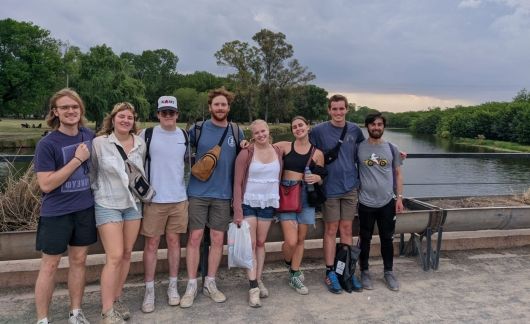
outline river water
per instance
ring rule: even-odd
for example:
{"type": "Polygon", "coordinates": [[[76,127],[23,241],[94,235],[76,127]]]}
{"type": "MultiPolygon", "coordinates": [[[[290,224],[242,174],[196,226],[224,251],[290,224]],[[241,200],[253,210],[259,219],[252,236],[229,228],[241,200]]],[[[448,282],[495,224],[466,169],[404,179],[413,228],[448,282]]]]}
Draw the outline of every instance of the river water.
{"type": "MultiPolygon", "coordinates": [[[[469,196],[484,195],[520,194],[530,188],[530,159],[461,158],[409,158],[404,161],[403,169],[406,197],[469,196]]],[[[409,153],[439,153],[462,152],[487,152],[487,150],[466,146],[455,145],[446,140],[441,140],[431,136],[421,136],[413,135],[405,131],[385,130],[384,138],[398,146],[400,150],[409,153]]],[[[7,163],[0,163],[0,182],[2,182],[7,173],[7,163]]],[[[287,134],[283,136],[275,136],[275,140],[285,139],[290,140],[291,135],[287,134]]],[[[26,150],[17,154],[33,154],[33,150],[26,150]]],[[[16,168],[25,168],[25,165],[17,163],[16,168]]],[[[16,152],[1,151],[0,153],[11,154],[16,152]]]]}

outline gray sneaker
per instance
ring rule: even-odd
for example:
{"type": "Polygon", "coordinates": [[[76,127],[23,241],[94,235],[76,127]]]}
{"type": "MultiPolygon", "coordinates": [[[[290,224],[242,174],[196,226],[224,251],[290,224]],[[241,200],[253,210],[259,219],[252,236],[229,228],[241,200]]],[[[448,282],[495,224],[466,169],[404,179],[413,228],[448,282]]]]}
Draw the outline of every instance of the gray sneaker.
{"type": "Polygon", "coordinates": [[[385,271],[384,274],[384,280],[388,288],[393,291],[399,291],[399,283],[393,272],[394,271],[385,271]]]}
{"type": "Polygon", "coordinates": [[[70,314],[68,322],[68,324],[90,324],[90,323],[86,318],[83,313],[82,310],[79,310],[79,312],[75,317],[71,312],[70,314]]]}
{"type": "Polygon", "coordinates": [[[368,270],[365,270],[361,271],[361,281],[363,289],[371,290],[374,289],[370,274],[368,270]]]}
{"type": "Polygon", "coordinates": [[[203,290],[203,294],[209,297],[213,300],[218,303],[226,302],[226,298],[224,294],[220,291],[217,289],[215,281],[209,281],[204,285],[203,290]]]}
{"type": "Polygon", "coordinates": [[[117,313],[114,309],[115,308],[111,308],[107,313],[103,314],[102,315],[101,319],[100,324],[125,324],[125,322],[122,318],[120,314],[117,313]]]}
{"type": "Polygon", "coordinates": [[[124,320],[128,320],[130,317],[130,311],[127,305],[124,303],[119,299],[114,302],[113,307],[116,312],[119,313],[124,320]]]}
{"type": "Polygon", "coordinates": [[[261,297],[259,298],[267,298],[269,296],[269,292],[265,285],[264,284],[262,280],[258,280],[258,285],[260,292],[259,296],[261,297]]]}

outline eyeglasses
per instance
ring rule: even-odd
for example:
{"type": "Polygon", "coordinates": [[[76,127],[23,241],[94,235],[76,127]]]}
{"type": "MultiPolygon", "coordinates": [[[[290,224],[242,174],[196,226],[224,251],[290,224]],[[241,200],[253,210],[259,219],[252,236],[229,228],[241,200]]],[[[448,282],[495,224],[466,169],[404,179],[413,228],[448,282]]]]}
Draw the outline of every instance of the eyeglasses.
{"type": "Polygon", "coordinates": [[[172,110],[162,110],[158,112],[164,117],[168,117],[166,116],[172,117],[176,115],[177,113],[176,111],[172,110]]]}
{"type": "Polygon", "coordinates": [[[60,110],[62,111],[66,111],[70,109],[75,110],[79,110],[80,108],[80,106],[76,104],[72,105],[68,105],[56,106],[55,108],[60,110]]]}

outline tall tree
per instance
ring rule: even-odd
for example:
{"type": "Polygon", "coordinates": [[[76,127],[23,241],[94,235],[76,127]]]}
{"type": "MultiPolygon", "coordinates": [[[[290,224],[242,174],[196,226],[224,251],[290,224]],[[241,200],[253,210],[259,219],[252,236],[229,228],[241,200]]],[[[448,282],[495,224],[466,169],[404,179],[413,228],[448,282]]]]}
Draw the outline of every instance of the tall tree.
{"type": "Polygon", "coordinates": [[[127,61],[121,59],[113,52],[111,48],[105,45],[100,45],[91,48],[88,53],[82,55],[81,60],[80,73],[78,86],[79,92],[86,104],[87,117],[92,120],[96,121],[96,127],[98,129],[106,113],[108,113],[117,102],[128,101],[135,105],[138,114],[140,118],[146,118],[149,113],[149,105],[145,97],[145,89],[142,83],[131,76],[134,69],[127,61]]]}
{"type": "Polygon", "coordinates": [[[41,112],[48,96],[54,90],[61,67],[61,58],[58,41],[50,37],[50,32],[34,25],[30,22],[19,22],[9,18],[0,21],[0,116],[8,113],[20,115],[27,115],[41,112]]]}
{"type": "Polygon", "coordinates": [[[157,100],[160,96],[170,94],[176,87],[176,81],[178,57],[174,53],[167,49],[159,49],[155,50],[147,50],[138,55],[131,53],[122,53],[120,57],[129,63],[134,67],[133,76],[144,84],[145,88],[145,96],[152,108],[156,107],[157,100]]]}
{"type": "Polygon", "coordinates": [[[249,119],[253,119],[254,115],[253,107],[260,111],[262,107],[265,120],[269,119],[269,113],[272,112],[278,119],[283,114],[286,107],[293,107],[292,91],[294,87],[304,85],[315,78],[314,74],[308,71],[295,59],[291,59],[294,54],[292,45],[286,42],[286,37],[282,32],[275,33],[267,29],[263,29],[257,33],[252,38],[258,46],[251,46],[247,43],[236,40],[224,44],[221,49],[215,53],[218,65],[232,66],[237,72],[228,76],[234,83],[237,92],[248,98],[247,103],[249,119]],[[261,99],[262,104],[256,102],[256,98],[261,99]]]}

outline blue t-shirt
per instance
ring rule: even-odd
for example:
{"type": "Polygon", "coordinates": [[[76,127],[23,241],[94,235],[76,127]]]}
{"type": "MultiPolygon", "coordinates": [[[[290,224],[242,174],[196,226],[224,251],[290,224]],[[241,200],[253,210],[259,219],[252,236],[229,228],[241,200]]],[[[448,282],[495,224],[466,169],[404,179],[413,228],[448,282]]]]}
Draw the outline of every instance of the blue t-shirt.
{"type": "MultiPolygon", "coordinates": [[[[199,180],[191,174],[188,187],[188,197],[210,198],[223,199],[232,199],[233,171],[236,155],[236,146],[240,143],[236,143],[232,132],[232,128],[229,124],[227,134],[221,148],[220,158],[218,159],[216,167],[213,173],[208,180],[204,182],[199,180]]],[[[226,127],[219,127],[215,125],[208,119],[202,123],[198,145],[196,149],[196,160],[200,159],[206,152],[218,144],[226,127]]],[[[194,146],[196,142],[195,137],[195,124],[189,129],[190,143],[194,146]]],[[[239,138],[241,141],[244,137],[243,132],[237,127],[233,127],[235,132],[239,130],[239,138]]]]}
{"type": "MultiPolygon", "coordinates": [[[[364,136],[360,128],[355,123],[347,122],[348,128],[339,152],[338,158],[333,162],[325,166],[329,174],[324,180],[324,187],[328,197],[339,197],[344,195],[359,186],[358,174],[356,164],[357,145],[364,140],[364,136]]],[[[337,127],[328,121],[315,126],[310,133],[310,142],[324,153],[334,148],[338,142],[342,133],[342,127],[337,127]]]]}
{"type": "MultiPolygon", "coordinates": [[[[42,202],[40,216],[44,217],[59,216],[83,210],[95,205],[90,185],[89,174],[89,161],[85,161],[81,166],[76,169],[64,183],[49,193],[42,193],[42,202]]],[[[94,137],[94,133],[87,128],[81,127],[76,136],[70,136],[58,131],[53,131],[39,141],[36,148],[34,160],[34,168],[35,172],[45,172],[56,171],[60,169],[72,159],[78,146],[81,142],[85,143],[91,152],[91,142],[94,137]]]]}

